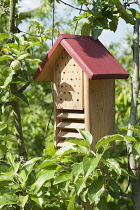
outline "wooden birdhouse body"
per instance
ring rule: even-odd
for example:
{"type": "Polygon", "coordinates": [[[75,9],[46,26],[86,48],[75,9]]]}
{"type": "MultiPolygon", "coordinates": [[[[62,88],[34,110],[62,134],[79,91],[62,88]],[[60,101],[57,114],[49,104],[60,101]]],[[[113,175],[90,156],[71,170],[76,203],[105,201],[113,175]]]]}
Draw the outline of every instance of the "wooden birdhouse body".
{"type": "Polygon", "coordinates": [[[53,81],[54,101],[54,120],[55,142],[56,146],[59,147],[68,144],[64,142],[66,138],[71,137],[83,138],[78,132],[77,129],[87,129],[93,136],[94,141],[93,142],[92,149],[94,149],[95,144],[99,139],[105,135],[114,134],[115,130],[115,78],[127,78],[128,74],[99,41],[95,41],[90,37],[67,35],[60,35],[56,42],[33,77],[37,81],[53,81]]]}

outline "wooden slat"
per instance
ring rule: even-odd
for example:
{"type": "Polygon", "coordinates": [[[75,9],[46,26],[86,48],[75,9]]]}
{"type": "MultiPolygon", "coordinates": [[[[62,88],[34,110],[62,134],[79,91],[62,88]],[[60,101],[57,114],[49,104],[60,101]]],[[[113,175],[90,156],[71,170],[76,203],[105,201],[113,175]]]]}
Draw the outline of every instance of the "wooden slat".
{"type": "Polygon", "coordinates": [[[60,122],[59,124],[58,122],[57,128],[62,128],[75,129],[84,129],[85,128],[85,124],[83,123],[79,123],[65,122],[60,122]]]}
{"type": "Polygon", "coordinates": [[[73,143],[60,141],[56,146],[59,147],[68,146],[75,145],[73,143]]]}
{"type": "Polygon", "coordinates": [[[57,135],[57,137],[66,138],[73,137],[83,139],[82,135],[80,133],[70,132],[60,131],[57,135]]]}
{"type": "Polygon", "coordinates": [[[57,118],[61,118],[70,119],[84,119],[85,117],[85,115],[80,113],[59,113],[57,116],[57,118]]]}

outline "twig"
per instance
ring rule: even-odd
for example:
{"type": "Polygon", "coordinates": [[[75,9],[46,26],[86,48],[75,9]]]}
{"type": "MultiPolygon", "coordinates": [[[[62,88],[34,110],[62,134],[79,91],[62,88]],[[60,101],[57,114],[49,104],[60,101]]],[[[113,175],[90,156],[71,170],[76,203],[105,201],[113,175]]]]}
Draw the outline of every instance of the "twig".
{"type": "Polygon", "coordinates": [[[6,10],[8,9],[2,6],[4,5],[0,4],[0,7],[5,13],[6,14],[9,16],[10,13],[8,12],[10,11],[6,10]]]}
{"type": "Polygon", "coordinates": [[[59,0],[60,2],[68,6],[77,10],[83,11],[86,12],[89,10],[80,9],[82,8],[75,7],[61,0],[59,0]]]}
{"type": "Polygon", "coordinates": [[[130,6],[132,4],[138,4],[140,3],[136,0],[137,1],[126,2],[125,1],[124,6],[130,6]]]}
{"type": "Polygon", "coordinates": [[[31,82],[29,80],[23,87],[18,90],[19,93],[21,93],[29,86],[31,82]]]}
{"type": "Polygon", "coordinates": [[[121,188],[120,187],[120,192],[121,196],[129,198],[132,198],[132,195],[127,193],[123,192],[121,188]]]}
{"type": "Polygon", "coordinates": [[[41,37],[41,35],[30,34],[30,33],[22,31],[18,28],[18,32],[20,33],[21,32],[28,35],[36,37],[41,37]]]}
{"type": "Polygon", "coordinates": [[[8,167],[10,167],[10,164],[7,163],[3,161],[0,161],[0,165],[4,165],[8,167]]]}
{"type": "Polygon", "coordinates": [[[136,125],[139,121],[140,123],[140,118],[136,119],[136,125]]]}

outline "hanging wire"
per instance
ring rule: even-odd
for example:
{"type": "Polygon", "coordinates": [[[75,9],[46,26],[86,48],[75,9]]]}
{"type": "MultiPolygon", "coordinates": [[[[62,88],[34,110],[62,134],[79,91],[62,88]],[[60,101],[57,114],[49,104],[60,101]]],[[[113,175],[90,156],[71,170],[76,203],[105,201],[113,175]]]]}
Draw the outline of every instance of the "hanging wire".
{"type": "Polygon", "coordinates": [[[52,47],[53,45],[53,40],[54,42],[53,38],[54,40],[54,30],[55,20],[55,16],[54,18],[55,14],[55,0],[53,2],[52,15],[52,47]]]}
{"type": "MultiPolygon", "coordinates": [[[[74,34],[75,36],[77,28],[78,24],[78,21],[77,20],[75,27],[74,34]]],[[[83,4],[81,4],[81,9],[80,7],[79,16],[80,14],[81,13],[83,4]]]]}

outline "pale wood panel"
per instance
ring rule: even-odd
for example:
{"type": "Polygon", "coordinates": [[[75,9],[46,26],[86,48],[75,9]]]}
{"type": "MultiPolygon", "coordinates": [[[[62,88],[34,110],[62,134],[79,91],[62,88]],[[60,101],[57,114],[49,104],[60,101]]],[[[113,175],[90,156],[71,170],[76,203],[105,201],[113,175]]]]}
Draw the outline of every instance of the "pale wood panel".
{"type": "Polygon", "coordinates": [[[90,93],[89,88],[89,80],[88,76],[84,73],[84,106],[85,120],[85,130],[89,131],[90,133],[90,120],[91,114],[90,116],[91,112],[90,114],[89,104],[89,100],[90,96],[89,93],[91,94],[93,93],[90,93]]]}
{"type": "Polygon", "coordinates": [[[55,64],[54,67],[54,99],[57,109],[67,109],[82,110],[83,108],[83,73],[81,69],[78,65],[74,60],[75,59],[71,58],[69,54],[64,50],[63,50],[59,58],[55,64]]]}
{"type": "Polygon", "coordinates": [[[90,120],[90,131],[93,136],[94,142],[93,140],[92,149],[95,150],[95,145],[97,141],[101,138],[106,135],[114,134],[115,132],[115,85],[115,81],[113,80],[89,80],[89,96],[90,94],[89,100],[90,120]]]}
{"type": "Polygon", "coordinates": [[[79,133],[74,132],[70,132],[60,131],[57,136],[57,137],[66,138],[72,137],[77,138],[83,139],[82,135],[79,133]]]}
{"type": "Polygon", "coordinates": [[[62,128],[75,129],[84,129],[85,128],[85,124],[84,123],[80,123],[66,122],[61,122],[57,124],[57,128],[62,128]]]}
{"type": "Polygon", "coordinates": [[[57,118],[61,118],[72,119],[84,119],[85,117],[85,115],[80,113],[59,113],[57,116],[57,118]]]}
{"type": "Polygon", "coordinates": [[[57,134],[59,133],[60,129],[56,127],[58,126],[57,125],[60,121],[60,119],[56,117],[58,115],[59,111],[59,109],[58,111],[54,105],[54,143],[56,147],[59,141],[59,137],[58,139],[57,134]]]}
{"type": "Polygon", "coordinates": [[[59,147],[70,146],[75,145],[73,143],[60,141],[57,145],[57,147],[59,147]]]}

